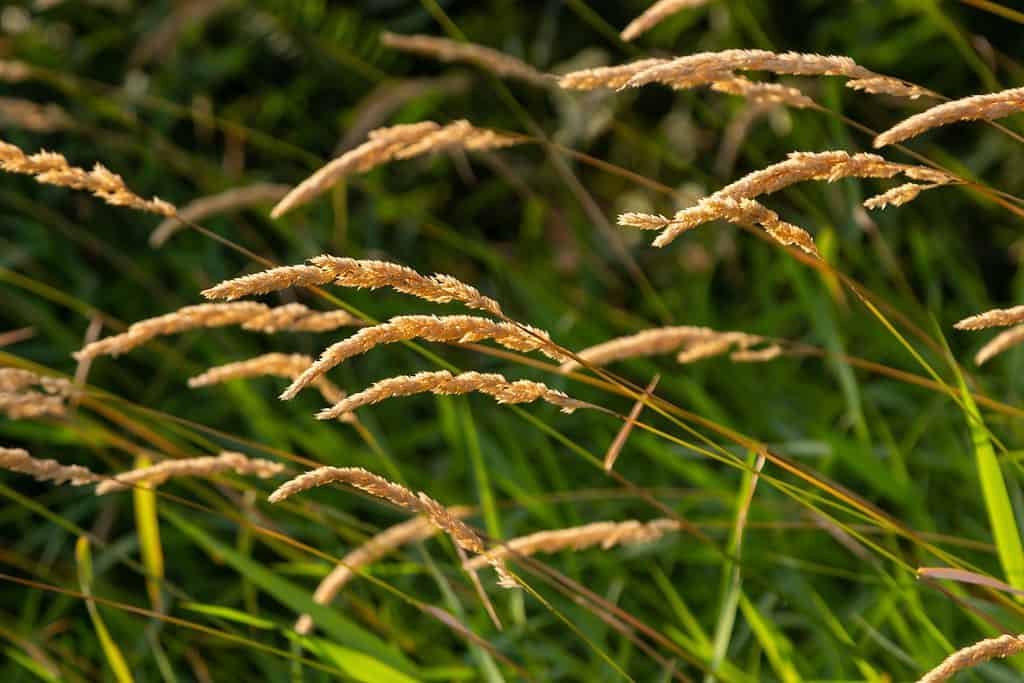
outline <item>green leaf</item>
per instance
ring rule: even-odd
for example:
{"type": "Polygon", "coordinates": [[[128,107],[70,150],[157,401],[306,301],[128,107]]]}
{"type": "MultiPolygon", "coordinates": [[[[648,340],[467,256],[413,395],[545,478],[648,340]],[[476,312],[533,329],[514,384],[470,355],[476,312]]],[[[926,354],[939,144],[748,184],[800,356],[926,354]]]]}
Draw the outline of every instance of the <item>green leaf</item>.
{"type": "Polygon", "coordinates": [[[241,623],[258,629],[274,629],[278,626],[271,620],[263,619],[229,607],[192,602],[182,602],[179,606],[184,609],[235,622],[241,623]]]}
{"type": "Polygon", "coordinates": [[[356,680],[366,683],[416,683],[419,679],[411,677],[384,664],[378,660],[363,653],[319,638],[305,637],[289,632],[289,637],[320,658],[336,666],[356,680]]]}
{"type": "Polygon", "coordinates": [[[86,605],[95,630],[108,663],[119,683],[133,683],[133,678],[126,661],[103,621],[95,602],[91,599],[93,574],[89,541],[87,537],[80,536],[76,544],[76,557],[79,581],[82,591],[86,596],[86,605]]]}
{"type": "MultiPolygon", "coordinates": [[[[164,559],[159,531],[156,496],[151,483],[141,482],[132,489],[136,524],[143,564],[147,573],[146,584],[153,610],[161,611],[163,606],[161,587],[164,576],[164,559]]],[[[152,462],[146,455],[140,455],[135,462],[136,468],[148,467],[152,462]]]]}
{"type": "Polygon", "coordinates": [[[395,646],[389,645],[337,612],[313,601],[308,591],[277,575],[262,565],[243,556],[230,546],[219,541],[164,506],[160,513],[177,528],[203,548],[207,553],[214,554],[280,602],[298,613],[309,613],[321,629],[339,643],[343,643],[377,659],[381,665],[387,665],[408,674],[415,674],[415,667],[395,646]]]}

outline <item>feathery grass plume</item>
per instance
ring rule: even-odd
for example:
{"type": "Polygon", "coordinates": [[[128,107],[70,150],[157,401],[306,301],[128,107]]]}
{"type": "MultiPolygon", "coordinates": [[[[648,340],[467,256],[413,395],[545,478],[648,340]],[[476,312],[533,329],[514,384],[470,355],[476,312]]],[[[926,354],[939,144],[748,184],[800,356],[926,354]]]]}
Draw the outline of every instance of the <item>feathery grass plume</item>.
{"type": "MultiPolygon", "coordinates": [[[[593,366],[602,366],[614,362],[631,358],[658,355],[671,352],[687,341],[712,337],[716,332],[710,328],[693,326],[669,326],[644,330],[634,334],[618,337],[584,349],[574,354],[580,359],[593,366]]],[[[578,369],[582,366],[577,360],[571,359],[560,365],[560,372],[570,372],[578,369]]]]}
{"type": "Polygon", "coordinates": [[[239,302],[222,304],[202,304],[184,307],[171,313],[134,323],[123,333],[88,344],[73,355],[79,361],[104,355],[116,356],[138,347],[158,336],[165,336],[199,328],[210,328],[224,326],[243,322],[263,313],[268,309],[265,305],[253,302],[239,302]]]}
{"type": "MultiPolygon", "coordinates": [[[[418,516],[404,522],[394,525],[371,537],[367,541],[344,556],[341,561],[319,584],[315,590],[313,599],[317,604],[328,605],[333,601],[344,586],[357,576],[358,570],[377,561],[401,546],[433,537],[441,530],[428,518],[418,516]]],[[[299,617],[294,626],[294,630],[301,635],[309,635],[315,626],[312,616],[304,614],[299,617]]],[[[468,507],[454,506],[448,508],[449,513],[457,519],[466,516],[471,511],[468,507]]]]}
{"type": "MultiPolygon", "coordinates": [[[[912,179],[930,183],[927,187],[935,187],[959,182],[956,178],[938,170],[923,166],[894,163],[874,154],[860,153],[852,155],[844,151],[828,151],[819,153],[791,152],[785,160],[753,172],[698,201],[695,205],[677,212],[654,242],[655,246],[665,246],[686,231],[720,218],[758,223],[777,238],[786,238],[806,249],[805,231],[786,224],[779,224],[777,216],[758,205],[744,202],[765,194],[771,194],[797,183],[808,181],[834,181],[850,177],[888,179],[900,174],[912,179]]],[[[619,224],[653,229],[657,217],[641,214],[624,214],[619,224]]]]}
{"type": "Polygon", "coordinates": [[[621,39],[628,42],[633,40],[654,27],[670,16],[684,9],[699,7],[708,4],[709,0],[659,0],[630,22],[620,34],[621,39]]]}
{"type": "MultiPolygon", "coordinates": [[[[690,363],[724,354],[735,344],[743,344],[747,335],[740,333],[724,333],[707,339],[699,340],[693,343],[685,345],[677,354],[676,361],[681,364],[690,363]]],[[[761,338],[753,338],[759,342],[761,338]]]]}
{"type": "Polygon", "coordinates": [[[977,330],[995,327],[1014,325],[1024,322],[1024,305],[1003,309],[994,309],[962,319],[953,325],[956,329],[965,330],[977,330]]]}
{"type": "Polygon", "coordinates": [[[778,53],[762,50],[731,49],[722,51],[698,53],[677,58],[639,70],[621,87],[638,87],[652,83],[661,83],[677,89],[690,88],[724,80],[723,76],[734,71],[765,71],[777,74],[798,75],[832,75],[848,77],[847,87],[874,93],[914,98],[924,95],[936,96],[931,92],[898,79],[873,72],[859,65],[849,57],[790,52],[778,53]]]}
{"type": "Polygon", "coordinates": [[[661,538],[664,534],[681,530],[682,526],[679,522],[666,518],[659,518],[646,523],[631,519],[623,522],[602,521],[579,526],[538,532],[509,540],[493,548],[484,554],[473,558],[464,564],[465,569],[475,570],[496,559],[503,559],[534,555],[538,553],[553,553],[568,549],[575,551],[596,546],[606,550],[618,545],[627,545],[653,542],[661,538]]]}
{"type": "MultiPolygon", "coordinates": [[[[282,377],[293,380],[302,374],[313,362],[313,358],[303,354],[269,353],[248,359],[213,367],[200,374],[189,379],[187,384],[191,389],[209,386],[237,379],[265,376],[282,377]]],[[[325,377],[319,377],[310,384],[319,391],[326,402],[332,405],[344,399],[347,394],[325,377]]],[[[351,423],[356,420],[353,413],[345,413],[339,416],[340,421],[351,423]]]]}
{"type": "Polygon", "coordinates": [[[773,360],[783,355],[783,350],[781,346],[777,344],[772,344],[760,349],[740,349],[732,352],[729,357],[732,362],[763,362],[773,360]]]}
{"type": "MultiPolygon", "coordinates": [[[[707,207],[716,213],[719,217],[736,224],[760,227],[772,237],[775,241],[784,246],[796,246],[809,255],[821,258],[813,239],[804,229],[781,220],[777,214],[753,199],[736,199],[727,197],[712,199],[707,202],[707,207]]],[[[670,243],[674,237],[667,230],[654,241],[654,245],[660,247],[670,243]]]]}
{"type": "Polygon", "coordinates": [[[346,287],[373,289],[389,287],[403,293],[435,303],[459,302],[470,308],[485,311],[499,317],[504,315],[498,302],[481,294],[477,289],[449,275],[441,274],[425,276],[412,269],[395,263],[375,260],[362,260],[326,255],[310,258],[311,263],[331,274],[335,285],[346,287]]]}
{"type": "Polygon", "coordinates": [[[491,48],[467,42],[460,42],[428,35],[403,35],[383,31],[380,36],[381,44],[390,48],[435,59],[444,62],[460,62],[473,64],[500,77],[521,80],[538,85],[547,85],[551,83],[551,77],[543,73],[521,60],[491,48]]]}
{"type": "Polygon", "coordinates": [[[467,343],[489,339],[506,348],[522,352],[539,351],[551,358],[560,361],[566,359],[566,355],[556,349],[547,332],[528,326],[524,328],[512,323],[500,322],[477,316],[460,315],[444,316],[421,315],[396,316],[384,323],[361,329],[355,334],[326,348],[317,361],[309,366],[280,397],[285,400],[292,398],[303,388],[349,358],[365,353],[380,345],[415,339],[422,339],[433,342],[446,342],[467,343]]]}
{"type": "Polygon", "coordinates": [[[333,419],[344,412],[348,412],[392,398],[409,396],[429,392],[442,395],[463,394],[477,392],[488,394],[501,404],[527,403],[542,400],[557,406],[565,413],[571,413],[580,408],[589,408],[591,404],[573,399],[559,391],[551,389],[542,383],[526,380],[509,381],[502,375],[495,373],[466,372],[453,376],[450,372],[444,370],[393,377],[379,381],[362,391],[351,395],[330,408],[322,410],[315,416],[319,419],[333,419]]]}
{"type": "Polygon", "coordinates": [[[950,679],[957,673],[987,661],[998,658],[1003,658],[1024,652],[1024,635],[1013,635],[1005,634],[998,637],[983,640],[955,652],[945,659],[940,665],[928,672],[919,679],[918,683],[940,683],[950,679]]]}
{"type": "Polygon", "coordinates": [[[324,285],[335,279],[335,274],[318,266],[304,265],[279,267],[224,281],[213,287],[202,291],[201,295],[208,299],[232,301],[241,297],[272,292],[292,287],[307,287],[324,285]]]}
{"type": "Polygon", "coordinates": [[[61,107],[52,103],[42,105],[33,101],[20,98],[0,97],[0,120],[10,126],[38,133],[47,133],[65,129],[73,126],[73,121],[70,115],[61,107]]]}
{"type": "Polygon", "coordinates": [[[67,400],[74,386],[66,379],[40,375],[31,371],[15,368],[0,368],[0,412],[12,420],[29,419],[46,416],[63,416],[67,411],[67,400]],[[38,387],[43,391],[35,391],[38,387]]]}
{"type": "Polygon", "coordinates": [[[736,77],[726,80],[715,81],[710,85],[713,91],[739,96],[758,104],[783,105],[799,109],[815,107],[815,101],[795,87],[774,83],[755,82],[742,77],[736,77]]]}
{"type": "Polygon", "coordinates": [[[197,199],[178,210],[176,217],[169,218],[160,223],[150,235],[149,242],[152,247],[160,247],[172,236],[187,226],[188,222],[195,223],[211,215],[248,208],[256,205],[278,201],[289,192],[291,186],[269,183],[255,183],[197,199]]]}
{"type": "Polygon", "coordinates": [[[562,89],[575,90],[590,90],[598,88],[618,89],[637,73],[649,68],[666,63],[671,60],[655,58],[649,58],[621,65],[590,68],[576,71],[565,74],[559,77],[558,84],[562,89]]]}
{"type": "MultiPolygon", "coordinates": [[[[485,553],[485,548],[482,539],[453,512],[423,492],[417,493],[359,467],[337,467],[325,466],[302,474],[284,483],[268,497],[271,503],[277,503],[306,490],[341,481],[370,495],[390,502],[398,506],[424,515],[437,527],[448,534],[456,544],[465,550],[477,554],[485,553]]],[[[500,560],[492,560],[487,563],[495,568],[504,587],[516,586],[515,580],[508,574],[500,560]]]]}
{"type": "Polygon", "coordinates": [[[1024,111],[1024,87],[986,94],[974,96],[942,103],[910,117],[878,135],[874,141],[874,147],[879,148],[915,137],[926,131],[960,121],[987,120],[991,121],[1024,111]]]}
{"type": "Polygon", "coordinates": [[[312,310],[300,303],[292,303],[268,309],[242,323],[242,329],[270,334],[284,331],[324,332],[332,331],[341,327],[363,325],[362,321],[346,311],[340,310],[321,312],[312,310]]]}
{"type": "Polygon", "coordinates": [[[938,185],[932,184],[907,183],[892,188],[884,192],[869,198],[865,200],[862,204],[866,209],[873,210],[883,209],[889,206],[901,206],[917,198],[922,191],[938,187],[938,185]]]}
{"type": "Polygon", "coordinates": [[[69,483],[74,486],[80,486],[94,483],[103,479],[101,475],[96,474],[84,466],[77,465],[65,466],[54,460],[50,459],[42,460],[34,458],[24,449],[0,447],[0,468],[32,476],[39,481],[49,481],[59,484],[69,483]]]}
{"type": "Polygon", "coordinates": [[[72,390],[72,383],[67,379],[42,375],[25,369],[5,367],[0,369],[0,392],[8,393],[17,392],[32,387],[40,387],[48,394],[66,395],[72,390]]]}
{"type": "Polygon", "coordinates": [[[272,218],[278,218],[295,207],[306,203],[327,190],[342,177],[352,173],[362,173],[395,159],[407,159],[418,155],[454,147],[469,150],[480,150],[500,148],[523,143],[528,139],[522,136],[505,135],[489,129],[477,128],[464,119],[444,126],[428,121],[377,129],[370,132],[368,141],[326,164],[293,189],[275,205],[271,213],[272,218]]]}
{"type": "Polygon", "coordinates": [[[14,145],[0,139],[0,169],[8,172],[34,176],[38,183],[47,184],[86,190],[111,205],[128,207],[165,216],[174,216],[177,210],[173,205],[156,197],[146,201],[129,190],[121,177],[98,163],[89,171],[69,165],[65,157],[57,153],[43,151],[29,156],[14,145]]]}
{"type": "Polygon", "coordinates": [[[262,478],[268,478],[283,471],[283,465],[264,459],[249,458],[240,453],[225,451],[216,456],[208,456],[175,460],[166,460],[154,465],[125,472],[104,481],[97,486],[95,495],[105,495],[109,493],[127,490],[140,483],[159,485],[174,477],[188,476],[197,477],[207,477],[228,471],[232,471],[240,475],[252,475],[262,478]]]}
{"type": "Polygon", "coordinates": [[[992,358],[1024,342],[1024,325],[1017,325],[1007,330],[1003,331],[983,346],[977,353],[974,360],[977,365],[982,365],[992,358]]]}

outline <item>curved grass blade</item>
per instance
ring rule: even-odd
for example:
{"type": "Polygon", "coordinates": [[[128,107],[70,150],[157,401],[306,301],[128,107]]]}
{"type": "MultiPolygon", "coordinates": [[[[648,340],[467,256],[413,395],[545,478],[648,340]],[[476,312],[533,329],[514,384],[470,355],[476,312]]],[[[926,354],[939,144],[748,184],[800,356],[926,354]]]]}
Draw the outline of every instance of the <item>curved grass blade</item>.
{"type": "Polygon", "coordinates": [[[134,679],[121,651],[111,636],[101,616],[95,603],[92,599],[92,583],[93,575],[89,539],[81,535],[76,543],[76,558],[79,581],[82,592],[86,597],[86,605],[95,630],[103,651],[118,683],[134,683],[134,679]]]}

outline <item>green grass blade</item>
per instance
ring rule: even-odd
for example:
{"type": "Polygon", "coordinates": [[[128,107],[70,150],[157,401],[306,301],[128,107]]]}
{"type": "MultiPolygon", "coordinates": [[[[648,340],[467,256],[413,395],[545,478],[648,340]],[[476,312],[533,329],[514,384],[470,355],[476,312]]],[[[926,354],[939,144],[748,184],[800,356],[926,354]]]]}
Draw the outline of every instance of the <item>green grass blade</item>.
{"type": "Polygon", "coordinates": [[[93,574],[89,539],[84,536],[80,536],[76,544],[76,557],[79,581],[83,593],[87,596],[86,605],[102,649],[109,665],[119,683],[133,683],[133,678],[127,663],[121,651],[111,636],[101,616],[95,603],[91,599],[93,574]]]}
{"type": "Polygon", "coordinates": [[[746,596],[741,593],[740,598],[740,607],[757,640],[764,652],[772,668],[784,683],[800,683],[801,679],[792,661],[793,646],[777,628],[768,620],[764,618],[746,596]]]}
{"type": "MultiPolygon", "coordinates": [[[[136,524],[142,561],[147,574],[146,585],[153,608],[157,611],[162,611],[163,607],[161,584],[164,577],[164,559],[160,537],[156,497],[152,484],[140,483],[133,488],[133,498],[136,524]]],[[[149,457],[143,455],[138,457],[135,464],[136,468],[144,468],[152,464],[149,457]]]]}

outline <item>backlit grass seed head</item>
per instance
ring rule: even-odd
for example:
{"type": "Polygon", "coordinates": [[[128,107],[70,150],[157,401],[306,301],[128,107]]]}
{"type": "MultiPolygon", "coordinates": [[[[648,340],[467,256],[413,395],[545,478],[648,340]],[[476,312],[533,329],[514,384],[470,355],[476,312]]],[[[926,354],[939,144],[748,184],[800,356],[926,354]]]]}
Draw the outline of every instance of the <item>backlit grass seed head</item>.
{"type": "Polygon", "coordinates": [[[459,62],[473,64],[500,77],[521,80],[538,85],[547,85],[551,83],[551,76],[543,73],[519,59],[488,47],[466,42],[460,42],[428,35],[402,35],[384,31],[380,36],[381,44],[392,49],[419,55],[445,62],[459,62]]]}
{"type": "Polygon", "coordinates": [[[978,330],[993,327],[1013,325],[1024,322],[1024,304],[1004,309],[994,309],[965,318],[955,323],[954,328],[962,330],[978,330]]]}
{"type": "Polygon", "coordinates": [[[993,659],[1002,658],[1024,652],[1024,635],[1012,635],[1006,634],[998,637],[984,640],[955,652],[945,659],[940,665],[928,672],[919,679],[918,683],[941,683],[950,679],[958,673],[982,663],[993,659]]]}
{"type": "Polygon", "coordinates": [[[47,133],[62,130],[73,126],[73,119],[64,109],[54,103],[41,104],[21,98],[0,97],[0,121],[14,128],[19,128],[37,133],[47,133]]]}
{"type": "Polygon", "coordinates": [[[319,359],[308,368],[282,395],[283,400],[290,399],[311,382],[349,358],[365,353],[378,346],[407,340],[418,339],[434,342],[468,343],[489,339],[506,348],[522,352],[539,351],[556,360],[564,360],[566,356],[555,347],[547,333],[527,326],[523,328],[512,323],[500,322],[481,317],[461,315],[445,316],[412,315],[395,317],[385,323],[362,329],[350,337],[336,343],[324,350],[319,359]]]}
{"type": "Polygon", "coordinates": [[[634,75],[649,68],[666,63],[670,60],[654,58],[649,58],[621,65],[590,68],[568,73],[560,77],[558,83],[561,88],[571,90],[590,90],[598,88],[618,89],[631,79],[634,75]]]}
{"type": "Polygon", "coordinates": [[[266,183],[257,183],[232,189],[195,200],[178,210],[176,217],[167,218],[157,226],[151,234],[149,240],[151,246],[156,247],[162,246],[168,239],[179,231],[188,227],[187,222],[195,223],[211,215],[238,210],[254,206],[279,201],[292,189],[285,185],[266,183]]]}
{"type": "Polygon", "coordinates": [[[633,19],[620,34],[621,39],[628,42],[633,40],[653,28],[672,15],[685,9],[694,8],[708,4],[709,0],[658,0],[640,15],[633,19]]]}
{"type": "Polygon", "coordinates": [[[977,353],[974,360],[976,364],[981,365],[996,356],[1024,342],[1024,325],[1017,325],[1007,330],[1003,331],[983,346],[977,353]]]}
{"type": "Polygon", "coordinates": [[[166,460],[155,465],[124,472],[97,485],[96,496],[126,490],[140,483],[159,485],[174,477],[206,477],[230,471],[240,475],[250,475],[262,478],[268,478],[282,472],[284,468],[281,464],[262,459],[249,458],[238,452],[224,452],[216,456],[209,456],[176,460],[166,460]]]}
{"type": "MultiPolygon", "coordinates": [[[[708,338],[716,333],[711,328],[691,326],[670,326],[644,330],[637,333],[615,338],[584,349],[574,354],[580,359],[593,366],[602,366],[614,362],[631,358],[664,354],[673,351],[688,340],[708,338]]],[[[571,359],[560,365],[561,372],[569,372],[582,367],[577,360],[571,359]]]]}
{"type": "Polygon", "coordinates": [[[908,118],[877,136],[874,141],[874,146],[878,148],[901,142],[919,135],[929,130],[961,121],[984,120],[995,120],[1024,111],[1024,87],[949,101],[935,106],[908,118]]]}
{"type": "Polygon", "coordinates": [[[395,159],[404,159],[453,147],[470,150],[479,150],[500,148],[525,142],[527,138],[502,134],[492,130],[477,128],[464,119],[444,126],[428,121],[391,127],[371,131],[368,141],[328,163],[289,192],[272,210],[271,216],[277,218],[295,207],[307,203],[327,190],[343,177],[355,173],[363,173],[395,159]]]}
{"type": "Polygon", "coordinates": [[[39,481],[48,481],[57,484],[69,483],[74,486],[81,486],[97,482],[104,478],[85,467],[78,465],[65,466],[54,460],[50,459],[43,460],[34,458],[24,449],[0,447],[0,468],[31,476],[39,481]]]}
{"type": "Polygon", "coordinates": [[[542,383],[526,380],[509,381],[502,375],[495,373],[466,372],[453,376],[449,371],[434,371],[394,377],[379,381],[362,391],[351,395],[335,405],[316,414],[318,419],[333,419],[342,413],[353,411],[361,407],[393,398],[410,396],[427,392],[444,395],[464,394],[478,392],[490,395],[499,403],[516,404],[541,400],[557,406],[565,413],[571,413],[580,408],[591,407],[590,404],[570,398],[562,392],[551,389],[542,383]]]}
{"type": "Polygon", "coordinates": [[[737,77],[726,80],[722,80],[711,83],[711,87],[713,91],[740,96],[754,103],[761,104],[783,105],[798,109],[809,108],[817,106],[813,99],[806,95],[797,88],[777,83],[754,82],[742,77],[737,77]]]}
{"type": "Polygon", "coordinates": [[[175,216],[176,210],[174,206],[156,197],[150,200],[145,200],[129,190],[119,175],[113,173],[97,162],[91,172],[70,165],[61,154],[43,151],[33,155],[27,155],[17,146],[0,140],[0,169],[8,172],[34,176],[38,183],[69,187],[88,191],[109,204],[128,207],[147,212],[167,216],[175,216]]]}
{"type": "Polygon", "coordinates": [[[324,285],[334,280],[334,274],[322,268],[308,265],[278,267],[225,281],[200,293],[207,299],[231,301],[242,297],[267,293],[293,287],[304,287],[324,285]]]}

